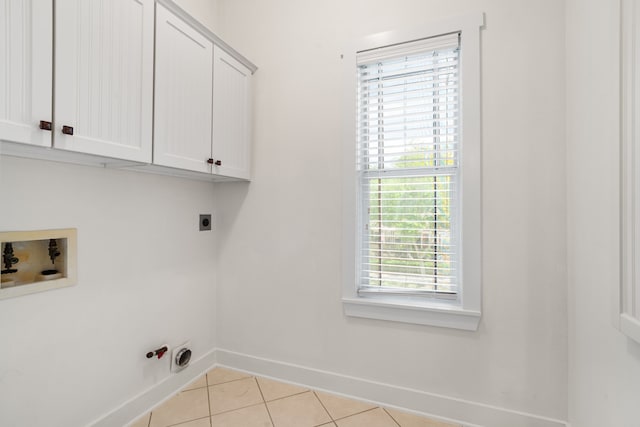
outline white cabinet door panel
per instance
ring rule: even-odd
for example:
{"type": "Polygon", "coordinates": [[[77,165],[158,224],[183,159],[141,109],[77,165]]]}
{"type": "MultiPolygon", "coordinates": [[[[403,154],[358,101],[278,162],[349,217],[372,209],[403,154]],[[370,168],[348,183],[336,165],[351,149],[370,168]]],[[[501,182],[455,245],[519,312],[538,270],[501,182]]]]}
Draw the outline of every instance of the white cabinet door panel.
{"type": "Polygon", "coordinates": [[[54,147],[63,149],[123,159],[146,162],[151,162],[153,74],[153,44],[154,0],[56,0],[56,13],[55,108],[56,122],[54,137],[54,147]],[[63,134],[62,126],[73,127],[73,135],[63,134]]]}
{"type": "Polygon", "coordinates": [[[51,147],[51,132],[39,129],[40,120],[52,122],[52,2],[48,0],[0,0],[0,140],[51,147]]]}
{"type": "Polygon", "coordinates": [[[202,172],[211,172],[211,165],[206,162],[211,156],[212,120],[212,82],[213,48],[212,42],[160,5],[158,5],[156,24],[156,77],[154,132],[154,164],[202,172]]]}
{"type": "Polygon", "coordinates": [[[222,165],[214,167],[214,173],[226,176],[246,179],[250,178],[250,141],[251,105],[250,101],[251,91],[251,71],[237,60],[216,45],[214,52],[214,122],[212,155],[214,159],[220,161],[222,165]]]}

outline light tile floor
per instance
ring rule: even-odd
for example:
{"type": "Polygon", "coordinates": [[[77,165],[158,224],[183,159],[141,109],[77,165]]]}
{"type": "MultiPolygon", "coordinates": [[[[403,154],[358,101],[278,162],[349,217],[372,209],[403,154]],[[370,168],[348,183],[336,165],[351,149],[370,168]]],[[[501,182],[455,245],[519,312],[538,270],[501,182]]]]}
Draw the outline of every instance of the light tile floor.
{"type": "Polygon", "coordinates": [[[215,368],[189,385],[176,395],[149,413],[132,423],[129,427],[166,427],[170,426],[189,427],[402,427],[461,427],[456,425],[419,417],[411,414],[296,386],[223,368],[215,368]]]}

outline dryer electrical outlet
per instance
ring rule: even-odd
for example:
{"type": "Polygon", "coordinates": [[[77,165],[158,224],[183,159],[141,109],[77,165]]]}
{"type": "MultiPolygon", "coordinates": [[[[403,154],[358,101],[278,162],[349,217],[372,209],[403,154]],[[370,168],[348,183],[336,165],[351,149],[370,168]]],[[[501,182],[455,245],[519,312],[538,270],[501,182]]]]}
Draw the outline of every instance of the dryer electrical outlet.
{"type": "Polygon", "coordinates": [[[171,372],[178,372],[186,368],[189,364],[191,359],[192,353],[190,346],[190,342],[188,341],[183,344],[175,347],[172,352],[171,361],[171,372]]]}
{"type": "Polygon", "coordinates": [[[210,214],[200,214],[199,217],[199,230],[202,231],[210,231],[212,228],[212,215],[210,214]]]}

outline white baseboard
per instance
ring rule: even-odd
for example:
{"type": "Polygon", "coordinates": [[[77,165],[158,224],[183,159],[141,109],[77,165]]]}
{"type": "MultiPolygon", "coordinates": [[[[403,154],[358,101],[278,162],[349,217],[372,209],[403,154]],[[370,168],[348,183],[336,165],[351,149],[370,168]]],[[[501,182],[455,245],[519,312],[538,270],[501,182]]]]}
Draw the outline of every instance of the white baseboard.
{"type": "Polygon", "coordinates": [[[380,405],[401,409],[442,420],[456,422],[468,427],[568,427],[568,423],[564,421],[455,398],[344,375],[234,352],[218,348],[216,352],[217,364],[315,389],[339,394],[344,396],[367,401],[380,405]]]}
{"type": "Polygon", "coordinates": [[[170,398],[177,392],[208,371],[216,364],[216,351],[212,350],[197,360],[190,363],[188,367],[176,374],[172,374],[164,380],[138,395],[127,401],[120,406],[108,413],[89,425],[93,427],[121,427],[126,426],[133,421],[151,410],[170,398]]]}
{"type": "Polygon", "coordinates": [[[466,427],[569,427],[568,423],[564,421],[484,404],[368,380],[302,366],[234,352],[218,348],[206,354],[177,375],[171,375],[161,382],[123,404],[89,425],[95,427],[122,427],[161,404],[187,385],[215,366],[223,366],[307,387],[377,404],[382,406],[400,409],[441,420],[458,423],[466,427]]]}

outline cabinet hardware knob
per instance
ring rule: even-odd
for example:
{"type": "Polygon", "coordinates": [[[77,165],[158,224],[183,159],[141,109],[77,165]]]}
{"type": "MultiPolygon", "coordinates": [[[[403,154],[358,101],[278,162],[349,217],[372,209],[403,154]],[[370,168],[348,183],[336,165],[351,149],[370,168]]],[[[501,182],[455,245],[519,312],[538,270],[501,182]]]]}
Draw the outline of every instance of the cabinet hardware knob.
{"type": "Polygon", "coordinates": [[[217,166],[221,166],[222,165],[222,161],[220,160],[218,160],[213,163],[217,166]]]}
{"type": "Polygon", "coordinates": [[[210,158],[207,160],[208,165],[209,164],[214,164],[214,159],[210,158]]]}
{"type": "Polygon", "coordinates": [[[39,127],[42,130],[52,131],[52,123],[49,121],[40,120],[39,127]]]}
{"type": "Polygon", "coordinates": [[[73,127],[64,125],[63,127],[62,125],[62,133],[68,135],[73,135],[74,133],[74,129],[73,127]]]}

